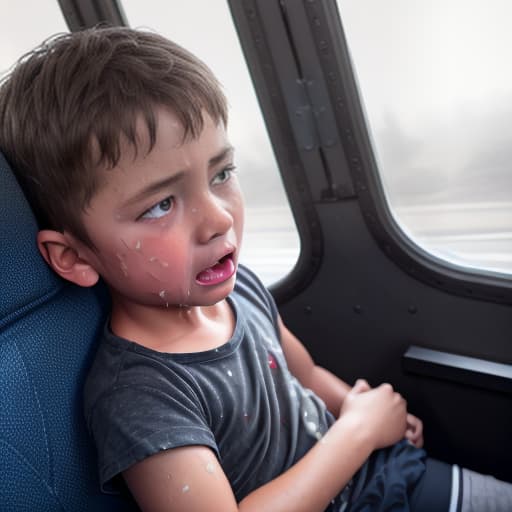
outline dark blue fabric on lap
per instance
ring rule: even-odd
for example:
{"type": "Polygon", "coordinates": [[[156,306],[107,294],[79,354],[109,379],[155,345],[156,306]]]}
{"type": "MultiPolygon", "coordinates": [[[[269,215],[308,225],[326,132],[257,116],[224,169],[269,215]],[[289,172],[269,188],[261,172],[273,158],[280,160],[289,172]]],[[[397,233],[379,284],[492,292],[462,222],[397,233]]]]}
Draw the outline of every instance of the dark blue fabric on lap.
{"type": "Polygon", "coordinates": [[[452,483],[452,466],[443,462],[430,458],[426,458],[426,470],[423,477],[417,486],[410,500],[412,512],[441,512],[449,510],[451,497],[452,483]]]}
{"type": "Polygon", "coordinates": [[[376,451],[370,457],[368,461],[354,477],[352,494],[348,511],[353,512],[405,512],[410,511],[410,498],[416,486],[423,476],[425,471],[426,452],[415,447],[405,440],[388,448],[376,451]]]}

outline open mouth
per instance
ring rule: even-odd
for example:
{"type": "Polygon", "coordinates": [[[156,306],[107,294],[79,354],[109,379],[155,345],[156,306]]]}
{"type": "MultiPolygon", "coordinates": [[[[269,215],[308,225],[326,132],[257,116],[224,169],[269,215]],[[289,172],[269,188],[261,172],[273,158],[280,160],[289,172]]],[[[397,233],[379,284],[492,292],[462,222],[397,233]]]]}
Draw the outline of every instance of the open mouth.
{"type": "Polygon", "coordinates": [[[233,259],[233,253],[229,253],[223,257],[216,263],[212,266],[198,273],[196,277],[196,281],[198,284],[206,286],[219,284],[231,278],[235,271],[235,265],[233,259]]]}

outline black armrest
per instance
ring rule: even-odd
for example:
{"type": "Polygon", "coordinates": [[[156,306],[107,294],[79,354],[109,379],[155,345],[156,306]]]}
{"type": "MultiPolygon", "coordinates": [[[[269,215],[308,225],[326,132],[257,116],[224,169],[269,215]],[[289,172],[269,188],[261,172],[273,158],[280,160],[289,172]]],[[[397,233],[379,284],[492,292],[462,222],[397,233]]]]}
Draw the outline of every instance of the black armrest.
{"type": "Polygon", "coordinates": [[[472,357],[458,355],[441,351],[424,348],[417,346],[410,346],[403,356],[403,366],[405,371],[418,375],[448,380],[493,391],[497,391],[512,394],[512,365],[499,363],[472,357]]]}

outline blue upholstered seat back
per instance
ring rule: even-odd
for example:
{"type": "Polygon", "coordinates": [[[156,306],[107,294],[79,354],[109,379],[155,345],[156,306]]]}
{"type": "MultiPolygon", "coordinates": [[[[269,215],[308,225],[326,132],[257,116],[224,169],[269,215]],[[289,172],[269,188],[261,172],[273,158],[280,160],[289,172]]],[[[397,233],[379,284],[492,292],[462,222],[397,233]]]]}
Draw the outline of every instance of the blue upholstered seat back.
{"type": "Polygon", "coordinates": [[[104,320],[108,305],[107,295],[102,287],[83,289],[66,283],[51,272],[38,252],[35,241],[37,227],[31,211],[4,157],[0,154],[0,457],[0,510],[8,512],[67,511],[102,511],[133,510],[132,503],[121,498],[100,494],[96,474],[94,449],[87,435],[83,418],[81,392],[84,378],[94,352],[95,339],[104,320]]]}

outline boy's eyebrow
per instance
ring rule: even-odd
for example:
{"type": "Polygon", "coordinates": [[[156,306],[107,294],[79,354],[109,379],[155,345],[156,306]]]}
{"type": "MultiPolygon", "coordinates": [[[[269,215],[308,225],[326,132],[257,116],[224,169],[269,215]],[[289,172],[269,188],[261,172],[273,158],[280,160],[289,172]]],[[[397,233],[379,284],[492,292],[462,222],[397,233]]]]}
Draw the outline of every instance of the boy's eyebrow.
{"type": "MultiPolygon", "coordinates": [[[[162,189],[167,188],[174,183],[182,179],[186,172],[184,171],[180,171],[175,174],[164,178],[163,179],[150,184],[138,192],[124,203],[122,207],[124,208],[135,204],[157,193],[162,189]]],[[[208,162],[210,168],[218,164],[228,157],[234,150],[233,146],[228,145],[211,158],[208,162]]]]}
{"type": "Polygon", "coordinates": [[[234,147],[230,145],[227,145],[216,155],[212,157],[209,161],[209,167],[212,167],[223,161],[225,158],[234,152],[234,147]]]}
{"type": "Polygon", "coordinates": [[[129,198],[123,203],[122,208],[130,207],[157,193],[162,189],[164,189],[168,187],[174,183],[182,179],[185,173],[184,171],[180,171],[175,174],[162,179],[162,180],[157,181],[150,184],[138,192],[133,196],[129,198]]]}

